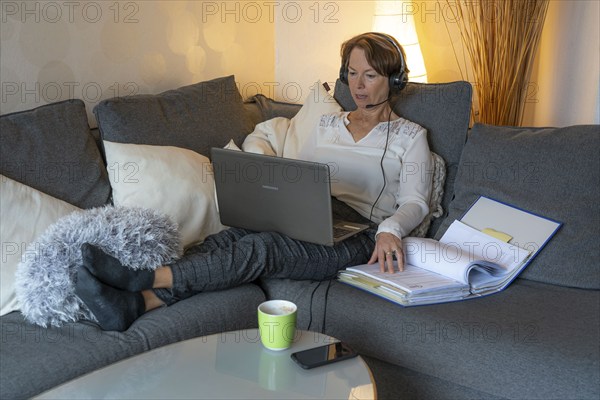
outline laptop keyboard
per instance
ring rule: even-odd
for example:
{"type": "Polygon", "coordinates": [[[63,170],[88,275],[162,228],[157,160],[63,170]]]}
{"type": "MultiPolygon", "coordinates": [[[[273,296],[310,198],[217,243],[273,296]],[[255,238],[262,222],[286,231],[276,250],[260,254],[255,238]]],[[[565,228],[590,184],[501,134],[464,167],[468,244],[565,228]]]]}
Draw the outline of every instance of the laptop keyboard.
{"type": "Polygon", "coordinates": [[[356,229],[351,229],[338,226],[334,226],[333,229],[333,233],[334,239],[336,239],[344,236],[348,234],[356,232],[356,229]]]}

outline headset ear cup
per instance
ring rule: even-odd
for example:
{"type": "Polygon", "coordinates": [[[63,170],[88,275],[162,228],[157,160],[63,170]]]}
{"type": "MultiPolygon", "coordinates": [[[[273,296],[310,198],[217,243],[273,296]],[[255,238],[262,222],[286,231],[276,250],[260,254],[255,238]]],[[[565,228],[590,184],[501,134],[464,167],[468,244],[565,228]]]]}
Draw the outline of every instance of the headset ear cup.
{"type": "Polygon", "coordinates": [[[405,72],[404,71],[402,72],[393,74],[389,77],[389,81],[390,89],[403,90],[406,85],[408,80],[405,72]]]}
{"type": "Polygon", "coordinates": [[[403,90],[407,84],[408,82],[408,77],[405,71],[402,71],[402,72],[399,79],[400,83],[398,87],[399,90],[403,90]]]}
{"type": "Polygon", "coordinates": [[[389,84],[390,90],[392,90],[397,89],[399,81],[399,74],[395,73],[389,76],[389,84]]]}
{"type": "Polygon", "coordinates": [[[339,77],[340,81],[345,84],[348,85],[348,71],[347,69],[343,64],[340,68],[339,77]]]}

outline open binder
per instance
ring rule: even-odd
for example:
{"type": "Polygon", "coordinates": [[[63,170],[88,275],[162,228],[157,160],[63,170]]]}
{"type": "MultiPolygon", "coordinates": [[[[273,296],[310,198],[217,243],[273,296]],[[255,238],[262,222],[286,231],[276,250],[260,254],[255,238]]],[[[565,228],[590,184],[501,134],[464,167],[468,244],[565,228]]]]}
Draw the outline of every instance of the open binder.
{"type": "Polygon", "coordinates": [[[439,241],[426,238],[403,238],[405,268],[403,272],[389,273],[380,273],[379,264],[354,266],[341,271],[337,276],[340,281],[375,294],[404,306],[431,304],[481,297],[503,290],[523,271],[560,228],[562,223],[550,219],[492,199],[482,196],[466,212],[461,219],[453,222],[439,241]]]}

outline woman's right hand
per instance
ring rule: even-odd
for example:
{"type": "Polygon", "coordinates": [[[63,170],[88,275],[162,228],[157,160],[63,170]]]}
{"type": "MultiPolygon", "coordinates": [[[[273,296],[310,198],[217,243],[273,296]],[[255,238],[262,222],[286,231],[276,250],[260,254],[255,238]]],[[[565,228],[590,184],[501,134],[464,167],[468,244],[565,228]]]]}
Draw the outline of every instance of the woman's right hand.
{"type": "Polygon", "coordinates": [[[372,264],[379,261],[380,268],[381,272],[395,273],[394,262],[394,256],[396,259],[399,273],[404,270],[404,258],[402,242],[400,238],[390,233],[382,232],[377,235],[375,248],[368,264],[372,264]]]}

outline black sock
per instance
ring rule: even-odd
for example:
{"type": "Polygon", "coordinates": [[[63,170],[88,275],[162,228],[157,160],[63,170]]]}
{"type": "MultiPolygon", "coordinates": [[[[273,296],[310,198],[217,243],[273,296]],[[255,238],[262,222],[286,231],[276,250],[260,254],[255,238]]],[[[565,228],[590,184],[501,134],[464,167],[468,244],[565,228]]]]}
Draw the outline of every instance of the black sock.
{"type": "Polygon", "coordinates": [[[83,265],[87,270],[101,281],[116,288],[133,292],[151,289],[154,282],[154,271],[148,270],[134,270],[122,265],[119,260],[107,254],[99,248],[88,243],[84,243],[81,247],[83,265]]]}
{"type": "Polygon", "coordinates": [[[104,330],[124,331],[139,317],[145,312],[145,302],[141,292],[129,292],[113,288],[101,282],[89,272],[86,268],[79,266],[77,270],[77,281],[75,285],[75,293],[85,304],[95,316],[100,326],[104,330]]]}

